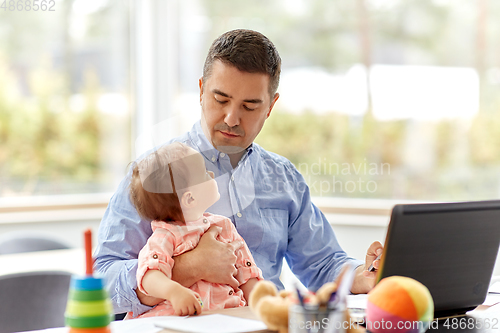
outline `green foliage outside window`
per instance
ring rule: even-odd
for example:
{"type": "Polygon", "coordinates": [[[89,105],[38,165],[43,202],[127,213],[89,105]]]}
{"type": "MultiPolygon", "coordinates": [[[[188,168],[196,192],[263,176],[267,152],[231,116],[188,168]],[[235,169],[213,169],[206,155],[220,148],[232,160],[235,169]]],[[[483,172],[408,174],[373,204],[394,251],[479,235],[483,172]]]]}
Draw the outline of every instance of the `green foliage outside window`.
{"type": "MultiPolygon", "coordinates": [[[[77,112],[71,110],[69,106],[70,101],[65,89],[64,77],[58,72],[49,70],[50,66],[45,66],[32,72],[27,82],[31,95],[28,99],[18,90],[19,84],[9,70],[5,61],[0,61],[0,143],[0,172],[3,184],[2,188],[3,194],[8,195],[15,191],[19,193],[33,193],[38,185],[51,183],[52,191],[58,193],[57,187],[89,186],[91,188],[102,180],[101,163],[104,146],[102,138],[104,133],[116,119],[99,111],[97,105],[100,87],[97,77],[92,70],[86,70],[83,97],[85,107],[77,112]]],[[[73,192],[70,188],[64,192],[73,192]]]]}
{"type": "Polygon", "coordinates": [[[412,121],[377,121],[369,113],[360,118],[351,118],[347,115],[333,112],[320,115],[311,112],[295,115],[278,110],[271,113],[256,141],[266,149],[287,157],[301,172],[310,186],[313,195],[361,198],[399,198],[420,200],[423,196],[430,200],[475,200],[493,198],[497,196],[499,190],[498,171],[500,167],[500,112],[480,112],[471,123],[464,124],[454,120],[443,120],[439,122],[425,124],[425,134],[433,136],[433,149],[427,152],[434,160],[435,166],[427,170],[412,169],[404,160],[408,131],[412,121]],[[461,143],[467,146],[462,148],[461,143]]]}

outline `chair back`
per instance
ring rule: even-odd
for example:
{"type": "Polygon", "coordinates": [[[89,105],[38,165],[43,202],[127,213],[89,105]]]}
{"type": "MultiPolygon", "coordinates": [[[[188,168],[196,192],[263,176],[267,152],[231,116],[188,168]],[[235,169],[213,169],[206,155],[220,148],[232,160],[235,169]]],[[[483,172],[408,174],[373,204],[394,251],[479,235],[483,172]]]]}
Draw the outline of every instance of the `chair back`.
{"type": "Polygon", "coordinates": [[[67,249],[71,248],[68,244],[54,236],[47,234],[30,232],[32,233],[18,232],[11,232],[5,234],[0,237],[0,254],[8,254],[50,250],[67,249]]]}
{"type": "Polygon", "coordinates": [[[70,272],[48,271],[42,272],[31,272],[12,274],[0,276],[0,333],[5,333],[43,329],[53,327],[61,327],[65,325],[64,316],[68,295],[71,276],[70,272]]]}

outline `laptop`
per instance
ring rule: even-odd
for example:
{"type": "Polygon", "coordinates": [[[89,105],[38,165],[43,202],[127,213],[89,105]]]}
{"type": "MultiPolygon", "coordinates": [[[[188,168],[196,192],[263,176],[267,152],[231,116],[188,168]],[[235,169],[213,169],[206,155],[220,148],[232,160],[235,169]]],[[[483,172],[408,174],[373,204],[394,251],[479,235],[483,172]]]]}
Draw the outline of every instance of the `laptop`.
{"type": "Polygon", "coordinates": [[[429,290],[434,300],[435,318],[439,318],[464,315],[468,311],[483,303],[486,297],[500,245],[500,200],[484,201],[449,203],[396,205],[393,209],[377,277],[377,282],[386,277],[396,275],[410,277],[424,284],[429,290]]]}

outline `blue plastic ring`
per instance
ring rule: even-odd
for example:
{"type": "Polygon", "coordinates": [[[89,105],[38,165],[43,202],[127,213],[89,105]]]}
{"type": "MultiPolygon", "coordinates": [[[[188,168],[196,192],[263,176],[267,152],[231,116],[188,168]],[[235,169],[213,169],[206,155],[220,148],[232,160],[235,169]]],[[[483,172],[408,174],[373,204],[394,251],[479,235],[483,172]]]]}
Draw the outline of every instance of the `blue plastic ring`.
{"type": "Polygon", "coordinates": [[[103,278],[98,277],[94,277],[89,275],[90,276],[72,276],[70,285],[70,289],[79,290],[97,290],[104,289],[105,287],[105,283],[103,278]]]}

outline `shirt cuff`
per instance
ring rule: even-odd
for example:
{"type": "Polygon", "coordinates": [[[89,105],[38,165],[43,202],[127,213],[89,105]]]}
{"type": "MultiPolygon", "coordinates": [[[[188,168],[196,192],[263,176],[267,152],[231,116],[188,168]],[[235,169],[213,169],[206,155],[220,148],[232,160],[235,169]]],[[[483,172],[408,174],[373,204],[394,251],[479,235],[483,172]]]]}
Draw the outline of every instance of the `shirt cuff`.
{"type": "MultiPolygon", "coordinates": [[[[355,259],[351,260],[353,261],[347,262],[353,265],[355,270],[359,267],[365,264],[365,262],[360,260],[355,259]]],[[[349,295],[354,295],[351,291],[351,287],[349,290],[349,295]]]]}

